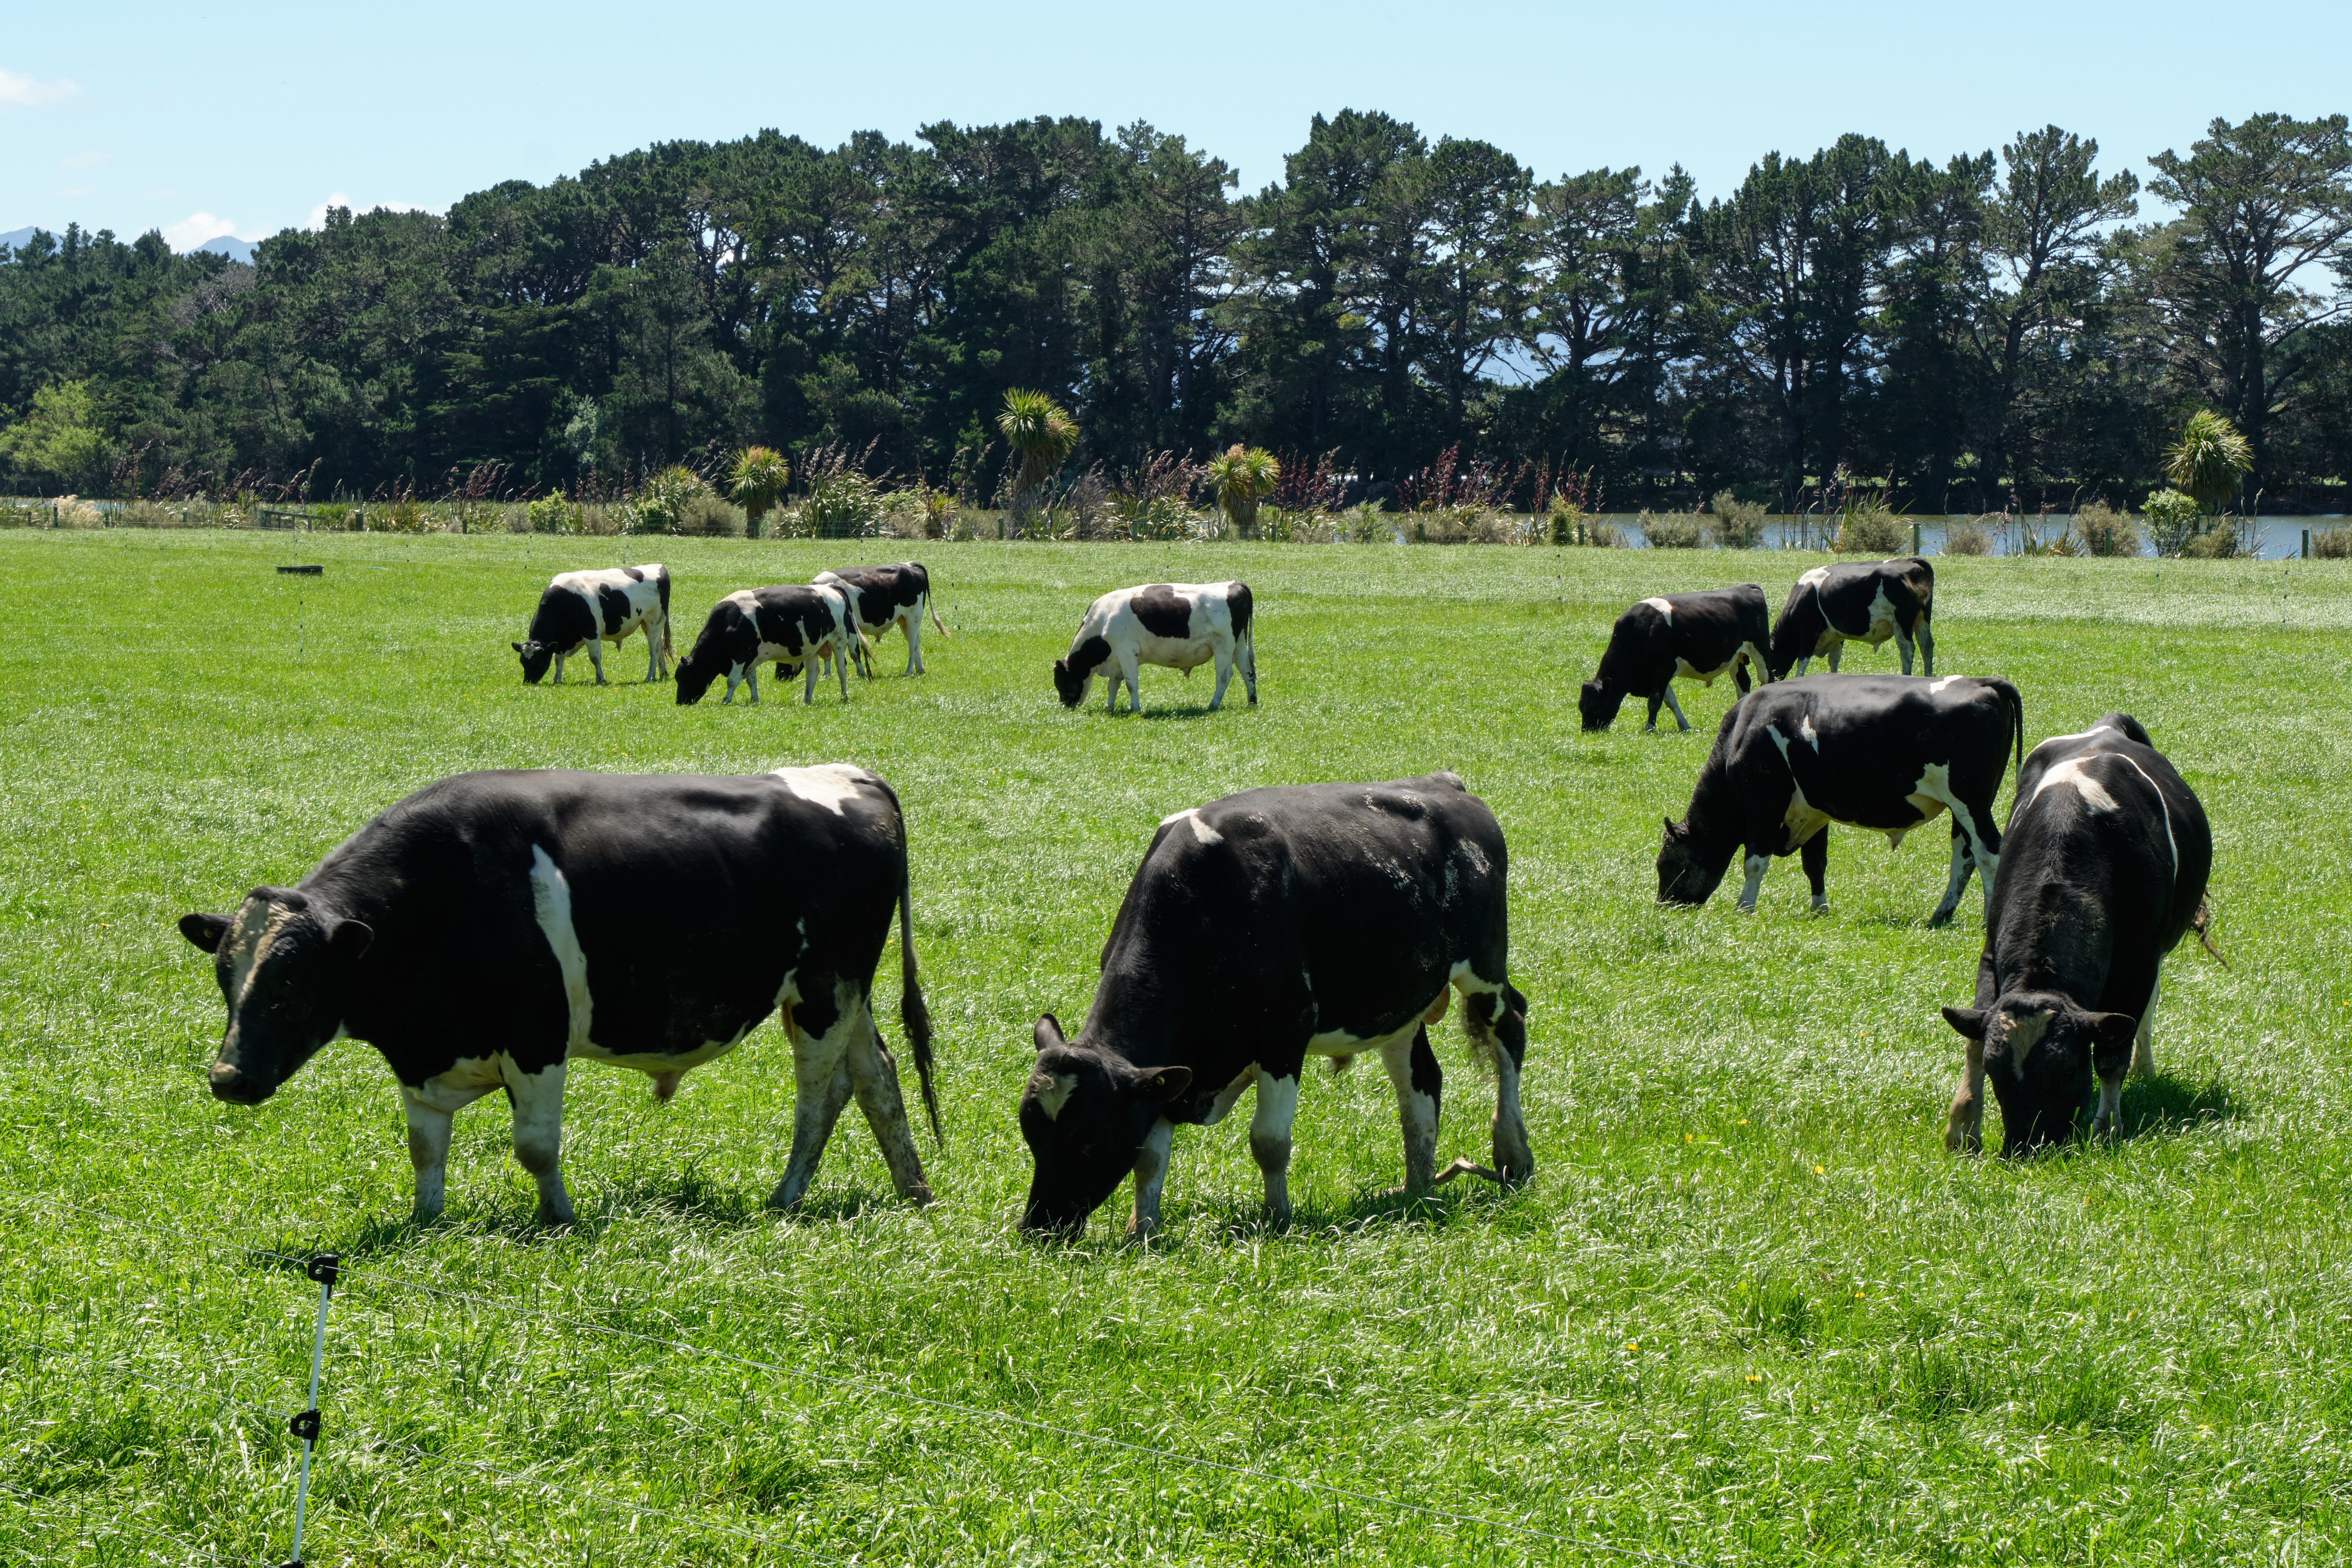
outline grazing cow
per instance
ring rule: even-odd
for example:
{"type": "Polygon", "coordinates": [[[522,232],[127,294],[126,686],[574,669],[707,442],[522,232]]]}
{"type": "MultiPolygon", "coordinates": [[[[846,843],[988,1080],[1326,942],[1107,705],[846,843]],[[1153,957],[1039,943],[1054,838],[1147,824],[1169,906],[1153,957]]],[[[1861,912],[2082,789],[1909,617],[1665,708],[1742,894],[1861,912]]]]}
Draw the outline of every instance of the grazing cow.
{"type": "Polygon", "coordinates": [[[865,566],[819,573],[813,584],[834,587],[843,592],[851,605],[859,639],[856,654],[861,675],[872,675],[865,637],[898,626],[909,647],[906,675],[924,673],[920,645],[922,618],[927,610],[942,636],[948,635],[931,603],[927,570],[919,563],[908,562],[894,565],[865,566]]]}
{"type": "Polygon", "coordinates": [[[2125,1072],[2152,1076],[2151,1028],[2163,959],[2187,931],[2198,928],[2213,850],[2202,805],[2133,717],[2112,712],[2085,732],[2044,740],[2021,767],[2000,870],[1989,888],[1985,938],[1972,1007],[1943,1007],[1943,1017],[1968,1040],[1966,1069],[1950,1108],[1945,1143],[1953,1150],[1981,1151],[1984,1083],[1990,1079],[2003,1112],[2004,1153],[2015,1154],[2068,1136],[2097,1084],[2095,1136],[2116,1131],[2125,1072]]]}
{"type": "Polygon", "coordinates": [[[2021,699],[2011,683],[1995,678],[1809,677],[1773,683],[1744,698],[1725,716],[1682,823],[1667,820],[1657,866],[1661,902],[1702,905],[1720,881],[1735,850],[1744,847],[1746,880],[1738,907],[1752,912],[1769,858],[1801,852],[1816,912],[1825,908],[1826,826],[1832,822],[1885,834],[1894,847],[1913,829],[1948,809],[1953,814],[1950,882],[1928,924],[1940,926],[1951,919],[1972,869],[1981,871],[1990,889],[2000,861],[2001,843],[1992,809],[2014,742],[2022,756],[2021,699]]]}
{"type": "Polygon", "coordinates": [[[420,1220],[440,1212],[454,1111],[500,1088],[511,1099],[514,1154],[537,1183],[541,1223],[568,1224],[574,1215],[559,1170],[562,1089],[571,1059],[603,1060],[646,1073],[665,1101],[687,1070],[726,1053],[779,1006],[793,1046],[797,1093],[791,1156],[772,1202],[789,1209],[803,1195],[837,1115],[853,1092],[875,1131],[899,1194],[929,1201],[893,1064],[871,1017],[871,984],[896,904],[901,948],[901,1016],[937,1133],[928,1016],[916,974],[903,820],[893,791],[861,768],[833,764],[742,777],[502,770],[446,777],[397,802],[327,856],[294,888],[256,887],[234,913],[184,916],[183,935],[214,957],[229,1018],[209,1086],[222,1100],[261,1103],[323,1045],[346,1034],[374,1045],[401,1084],[420,1220]]]}
{"type": "Polygon", "coordinates": [[[597,684],[606,684],[600,650],[604,640],[619,645],[632,631],[644,630],[649,646],[648,683],[661,679],[672,653],[668,618],[670,577],[664,564],[641,565],[557,574],[543,592],[523,641],[510,644],[520,658],[526,683],[536,685],[552,664],[555,684],[562,684],[565,658],[585,647],[594,666],[597,684]]]}
{"type": "Polygon", "coordinates": [[[779,680],[793,669],[805,671],[804,703],[812,701],[821,657],[836,661],[842,698],[846,699],[846,671],[855,634],[846,595],[830,585],[772,585],[731,593],[714,605],[693,647],[677,668],[676,701],[682,706],[698,702],[711,683],[723,674],[728,686],[724,701],[730,704],[738,682],[749,684],[751,701],[758,703],[757,669],[761,662],[775,661],[779,680]]]}
{"type": "Polygon", "coordinates": [[[1915,642],[1923,658],[1922,674],[1933,677],[1932,606],[1935,572],[1927,560],[1911,556],[1875,563],[1843,563],[1809,570],[1793,585],[1771,633],[1769,666],[1772,680],[1806,673],[1812,656],[1826,655],[1832,673],[1838,671],[1843,646],[1848,640],[1864,640],[1874,649],[1891,637],[1896,640],[1904,675],[1911,674],[1915,642]]]}
{"type": "Polygon", "coordinates": [[[1584,681],[1578,699],[1584,731],[1607,730],[1627,695],[1645,697],[1649,705],[1644,732],[1654,731],[1661,703],[1671,710],[1682,731],[1691,729],[1671,689],[1676,677],[1696,678],[1706,684],[1729,671],[1742,695],[1750,689],[1749,667],[1764,674],[1769,643],[1769,610],[1759,584],[1748,584],[1727,589],[1645,598],[1619,616],[1595,677],[1584,681]]]}
{"type": "Polygon", "coordinates": [[[1184,671],[1213,660],[1217,683],[1208,709],[1219,708],[1233,670],[1241,669],[1251,705],[1257,702],[1253,632],[1253,597],[1247,585],[1238,581],[1209,584],[1158,584],[1111,591],[1092,603],[1066,657],[1053,665],[1054,680],[1063,704],[1073,709],[1084,701],[1096,672],[1109,666],[1108,710],[1117,713],[1121,683],[1129,689],[1130,712],[1139,712],[1139,665],[1150,664],[1184,671]]]}
{"type": "Polygon", "coordinates": [[[1129,889],[1105,950],[1095,1000],[1079,1035],[1068,1040],[1050,1013],[1034,1027],[1038,1058],[1021,1100],[1020,1124],[1035,1163],[1023,1227],[1078,1230],[1130,1170],[1136,1178],[1133,1231],[1152,1230],[1177,1123],[1214,1124],[1254,1086],[1251,1150],[1264,1174],[1267,1218],[1286,1221],[1291,1131],[1305,1058],[1378,1053],[1400,1100],[1408,1193],[1468,1170],[1516,1184],[1533,1171],[1517,1094],[1526,1049],[1526,1000],[1507,980],[1506,844],[1493,814],[1450,772],[1401,782],[1257,788],[1164,819],[1129,889]],[[1498,1076],[1491,1173],[1465,1161],[1433,1174],[1441,1076],[1426,1031],[1447,1009],[1450,987],[1463,993],[1465,1030],[1498,1076]]]}

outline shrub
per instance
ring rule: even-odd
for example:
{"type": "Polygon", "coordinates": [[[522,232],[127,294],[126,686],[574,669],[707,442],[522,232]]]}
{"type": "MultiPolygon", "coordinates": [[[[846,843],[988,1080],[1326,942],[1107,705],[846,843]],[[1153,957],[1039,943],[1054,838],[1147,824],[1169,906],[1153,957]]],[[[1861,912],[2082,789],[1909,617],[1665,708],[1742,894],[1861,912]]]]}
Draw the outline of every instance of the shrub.
{"type": "Polygon", "coordinates": [[[1900,517],[1875,498],[1850,505],[1843,513],[1832,549],[1843,553],[1867,553],[1889,557],[1907,548],[1910,531],[1900,517]]]}
{"type": "Polygon", "coordinates": [[[1725,548],[1761,548],[1766,539],[1767,509],[1762,503],[1738,500],[1731,489],[1717,491],[1708,503],[1712,515],[1707,526],[1711,542],[1725,548]]]}
{"type": "Polygon", "coordinates": [[[2083,552],[2090,555],[2137,557],[2141,553],[2141,540],[2138,529],[2129,515],[2106,505],[2104,501],[2094,501],[2075,513],[2073,528],[2081,543],[2083,552]]]}
{"type": "Polygon", "coordinates": [[[118,510],[111,521],[112,526],[122,528],[147,529],[171,529],[184,526],[179,510],[152,500],[141,500],[129,502],[118,510]]]}
{"type": "Polygon", "coordinates": [[[2311,553],[2315,559],[2352,559],[2352,528],[2336,527],[2312,531],[2311,553]]]}
{"type": "Polygon", "coordinates": [[[746,510],[730,503],[712,491],[688,497],[679,509],[673,526],[674,531],[681,535],[698,537],[745,537],[748,526],[746,510]]]}
{"type": "Polygon", "coordinates": [[[2141,509],[2158,555],[2179,556],[2199,534],[2205,519],[2204,510],[2195,498],[2175,488],[2150,492],[2141,509]]]}
{"type": "Polygon", "coordinates": [[[1702,542],[1703,527],[1699,514],[1680,512],[1657,513],[1645,509],[1638,515],[1637,525],[1646,544],[1652,548],[1671,549],[1697,549],[1702,542]]]}
{"type": "Polygon", "coordinates": [[[637,532],[676,533],[682,531],[681,521],[688,503],[715,493],[700,477],[683,466],[674,465],[652,476],[636,495],[637,532]]]}
{"type": "Polygon", "coordinates": [[[797,510],[794,531],[807,536],[821,538],[870,537],[879,533],[886,507],[884,498],[869,477],[855,468],[841,467],[813,478],[809,491],[797,510]]]}
{"type": "Polygon", "coordinates": [[[602,537],[635,532],[638,529],[637,509],[628,502],[588,504],[581,508],[580,531],[584,535],[602,537]]]}
{"type": "Polygon", "coordinates": [[[575,534],[586,531],[583,508],[561,496],[552,496],[530,501],[524,509],[526,531],[534,533],[575,534]]]}
{"type": "Polygon", "coordinates": [[[2236,528],[2225,525],[2214,527],[2188,540],[2179,553],[2186,559],[2229,559],[2241,554],[2241,542],[2236,528]]]}
{"type": "Polygon", "coordinates": [[[1991,553],[1992,535],[1980,520],[1972,518],[1958,518],[1948,522],[1940,553],[1952,556],[1983,556],[1991,553]]]}

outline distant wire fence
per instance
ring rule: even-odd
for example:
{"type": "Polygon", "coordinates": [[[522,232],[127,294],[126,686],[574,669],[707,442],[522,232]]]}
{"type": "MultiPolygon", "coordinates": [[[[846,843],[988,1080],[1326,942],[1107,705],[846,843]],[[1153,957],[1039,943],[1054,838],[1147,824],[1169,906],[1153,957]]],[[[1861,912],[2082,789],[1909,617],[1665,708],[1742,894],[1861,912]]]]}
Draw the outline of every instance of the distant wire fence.
{"type": "MultiPolygon", "coordinates": [[[[241,1244],[56,1198],[45,1198],[48,1205],[201,1249],[282,1265],[320,1284],[309,1405],[289,1416],[241,1396],[155,1375],[141,1369],[0,1329],[0,1342],[70,1360],[151,1386],[194,1394],[284,1426],[303,1442],[286,1568],[298,1568],[312,1452],[327,1435],[320,1397],[329,1309],[337,1289],[367,1289],[419,1294],[902,1405],[1013,1427],[1079,1444],[1223,1474],[1332,1500],[1575,1551],[1675,1568],[1698,1568],[1687,1560],[1547,1529],[1511,1519],[1411,1501],[1368,1489],[1297,1478],[945,1398],[628,1329],[510,1300],[455,1289],[378,1266],[356,1268],[333,1254],[300,1255],[241,1244]]],[[[558,1481],[506,1469],[484,1460],[437,1453],[404,1439],[376,1437],[371,1447],[400,1450],[434,1465],[473,1471],[506,1485],[537,1488],[595,1508],[615,1510],[782,1551],[807,1561],[836,1564],[844,1560],[779,1536],[626,1499],[587,1493],[558,1481]]],[[[219,1553],[145,1527],[130,1526],[170,1542],[190,1554],[184,1561],[222,1561],[219,1553]]],[[[0,1483],[0,1489],[69,1509],[63,1500],[0,1483]]]]}

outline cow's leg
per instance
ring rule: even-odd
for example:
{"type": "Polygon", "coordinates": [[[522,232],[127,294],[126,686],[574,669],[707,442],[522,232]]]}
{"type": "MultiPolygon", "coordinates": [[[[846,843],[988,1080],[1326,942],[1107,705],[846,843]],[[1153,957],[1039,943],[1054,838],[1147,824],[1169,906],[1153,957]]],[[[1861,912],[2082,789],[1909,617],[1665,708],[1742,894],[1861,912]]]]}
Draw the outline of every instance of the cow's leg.
{"type": "Polygon", "coordinates": [[[1215,650],[1213,662],[1215,684],[1209,708],[1209,711],[1215,711],[1221,705],[1234,668],[1233,650],[1228,647],[1215,650]]]}
{"type": "Polygon", "coordinates": [[[501,1077],[512,1105],[512,1144],[516,1159],[532,1177],[538,1188],[537,1221],[543,1226],[571,1225],[575,1215],[562,1179],[560,1165],[562,1097],[567,1064],[559,1061],[533,1073],[521,1072],[508,1059],[501,1065],[501,1077]]]}
{"type": "MultiPolygon", "coordinates": [[[[1688,732],[1692,728],[1680,707],[1670,679],[1663,689],[1661,694],[1664,703],[1673,713],[1682,732],[1688,732]]],[[[1656,704],[1653,702],[1653,715],[1654,721],[1656,704]]]]}
{"type": "Polygon", "coordinates": [[[1135,653],[1130,647],[1118,649],[1109,693],[1110,712],[1117,713],[1118,691],[1123,683],[1129,691],[1129,710],[1131,714],[1139,713],[1139,682],[1138,662],[1135,653]]]}
{"type": "Polygon", "coordinates": [[[589,639],[587,647],[595,673],[595,684],[600,685],[607,684],[604,669],[601,652],[603,638],[599,637],[593,637],[589,639]]]}
{"type": "Polygon", "coordinates": [[[565,661],[567,655],[559,651],[554,658],[554,665],[551,684],[560,686],[562,682],[565,661]]]}
{"type": "MultiPolygon", "coordinates": [[[[847,691],[846,679],[849,660],[845,658],[835,662],[840,699],[845,703],[847,691]]],[[[870,668],[861,667],[862,677],[870,678],[870,668]]],[[[864,651],[861,637],[858,640],[858,651],[862,659],[864,651]]]]}
{"type": "Polygon", "coordinates": [[[661,631],[650,619],[644,625],[648,647],[648,662],[646,681],[651,683],[657,681],[661,672],[661,631]]]}
{"type": "Polygon", "coordinates": [[[1902,674],[1907,677],[1911,675],[1914,659],[1914,643],[1912,638],[1904,635],[1898,630],[1895,639],[1897,645],[1902,674]]]}
{"type": "Polygon", "coordinates": [[[933,1199],[920,1165],[893,1058],[882,1045],[865,1002],[856,1009],[864,1027],[847,1047],[846,1058],[857,1101],[877,1138],[898,1194],[903,1199],[927,1206],[933,1199]]]}
{"type": "Polygon", "coordinates": [[[2000,866],[1998,826],[1992,821],[1990,801],[1979,805],[1949,796],[1945,800],[1953,816],[1954,845],[1953,870],[1945,899],[1930,918],[1930,926],[1941,926],[1952,918],[1972,869],[1983,879],[1986,896],[1989,900],[2000,866]]]}
{"type": "Polygon", "coordinates": [[[1811,898],[1811,910],[1815,913],[1826,912],[1827,907],[1825,886],[1827,827],[1820,827],[1807,839],[1800,851],[1801,864],[1808,879],[1811,898]]]}
{"type": "Polygon", "coordinates": [[[919,602],[908,611],[899,616],[899,626],[908,644],[908,662],[904,673],[910,676],[924,673],[920,647],[920,632],[922,605],[919,602]]]}
{"type": "Polygon", "coordinates": [[[1973,861],[1959,813],[1955,813],[1952,826],[1950,868],[1947,891],[1927,921],[1930,927],[1940,927],[1948,923],[1953,918],[1973,868],[1973,861]]]}
{"type": "Polygon", "coordinates": [[[1805,655],[1799,658],[1795,663],[1793,673],[1796,677],[1802,677],[1806,675],[1809,668],[1811,655],[1805,655]]]}
{"type": "Polygon", "coordinates": [[[2134,1048],[2129,1071],[2131,1076],[2145,1079],[2154,1077],[2157,1073],[2152,1053],[2152,1020],[2161,994],[2160,974],[2152,984],[2147,1000],[2141,1012],[2134,1041],[2134,1048]]]}
{"type": "Polygon", "coordinates": [[[1490,1061],[1496,1074],[1497,1099],[1492,1128],[1492,1147],[1496,1173],[1506,1183],[1518,1184],[1532,1177],[1534,1166],[1520,1100],[1520,1085],[1526,1052],[1526,998],[1507,982],[1490,983],[1466,972],[1455,983],[1464,994],[1463,1025],[1475,1047],[1490,1061]]]}
{"type": "Polygon", "coordinates": [[[1934,644],[1931,627],[1931,613],[1923,610],[1916,619],[1915,626],[1915,635],[1922,655],[1924,677],[1933,678],[1934,673],[1934,644]]]}
{"type": "Polygon", "coordinates": [[[787,1031],[793,1047],[795,1086],[794,1126],[785,1173],[770,1199],[770,1208],[788,1211],[797,1206],[811,1183],[826,1142],[854,1089],[847,1056],[851,1024],[837,996],[825,1029],[813,1036],[803,1025],[803,1017],[816,1017],[825,1010],[821,1003],[799,1003],[787,1016],[787,1031]]]}
{"type": "Polygon", "coordinates": [[[1164,1118],[1158,1121],[1143,1141],[1133,1167],[1135,1183],[1133,1209],[1129,1232],[1131,1239],[1147,1239],[1159,1229],[1160,1199],[1172,1147],[1174,1124],[1164,1118]]]}
{"type": "Polygon", "coordinates": [[[452,1137],[453,1113],[432,1103],[419,1090],[402,1085],[402,1100],[406,1121],[408,1146],[415,1175],[415,1191],[412,1217],[418,1224],[437,1218],[444,1210],[446,1160],[452,1137]]]}
{"type": "Polygon", "coordinates": [[[1752,913],[1756,907],[1761,883],[1770,862],[1769,855],[1756,852],[1752,847],[1745,858],[1743,867],[1745,879],[1736,907],[1742,912],[1752,913]]]}
{"type": "Polygon", "coordinates": [[[1956,1152],[1980,1153],[1982,1149],[1984,1069],[1984,1043],[1979,1039],[1966,1039],[1966,1061],[1962,1079],[1956,1089],[1948,1112],[1945,1144],[1948,1150],[1956,1152]]]}
{"type": "Polygon", "coordinates": [[[1665,699],[1665,694],[1663,690],[1646,697],[1646,716],[1643,733],[1655,733],[1657,715],[1665,699]]]}
{"type": "Polygon", "coordinates": [[[1408,1195],[1426,1189],[1433,1179],[1435,1152],[1441,1110],[1443,1075],[1423,1023],[1409,1039],[1395,1039],[1384,1046],[1381,1056],[1397,1096],[1402,1136],[1405,1176],[1403,1190],[1408,1195]]]}
{"type": "Polygon", "coordinates": [[[1840,640],[1831,646],[1826,656],[1831,673],[1839,673],[1843,642],[1840,640]]]}
{"type": "Polygon", "coordinates": [[[1292,1152],[1292,1132],[1300,1089],[1298,1075],[1277,1078],[1261,1068],[1256,1077],[1256,1094],[1250,1134],[1250,1152],[1262,1172],[1265,1186],[1265,1220],[1272,1226],[1288,1225],[1292,1213],[1286,1187],[1286,1173],[1292,1152]]]}

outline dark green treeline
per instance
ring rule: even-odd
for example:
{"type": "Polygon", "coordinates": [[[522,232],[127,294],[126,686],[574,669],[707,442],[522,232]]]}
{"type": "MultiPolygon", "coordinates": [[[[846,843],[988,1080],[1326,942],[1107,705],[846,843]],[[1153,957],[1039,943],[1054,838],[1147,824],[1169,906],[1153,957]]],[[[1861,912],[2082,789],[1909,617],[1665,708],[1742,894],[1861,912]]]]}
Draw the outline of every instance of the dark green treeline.
{"type": "Polygon", "coordinates": [[[1119,468],[1245,440],[1370,483],[1454,463],[1511,475],[1524,504],[1546,475],[1586,474],[1613,508],[1737,488],[1781,500],[1839,469],[1885,481],[1926,510],[2135,500],[2158,481],[2161,447],[2192,408],[2221,408],[2252,440],[2265,510],[2341,510],[2338,478],[2352,473],[2352,152],[2345,119],[2217,121],[2189,152],[2150,159],[2143,179],[2056,127],[1935,164],[1857,134],[1809,156],[1766,155],[1731,194],[1704,200],[1684,171],[1601,170],[1546,179],[1488,142],[1436,138],[1378,112],[1317,118],[1279,183],[1244,196],[1223,160],[1141,123],[1110,133],[1081,119],[925,130],[913,145],[867,132],[830,152],[770,131],[732,143],[671,142],[622,155],[542,187],[513,181],[464,198],[446,215],[341,212],[265,241],[253,266],[171,253],[160,237],[39,236],[0,267],[0,452],[11,487],[124,494],[302,479],[312,494],[622,488],[651,468],[747,442],[846,448],[874,469],[990,491],[1003,451],[982,452],[1007,387],[1041,387],[1066,399],[1085,428],[1076,463],[1119,468]],[[2182,216],[2146,222],[2145,195],[2182,216]]]}

